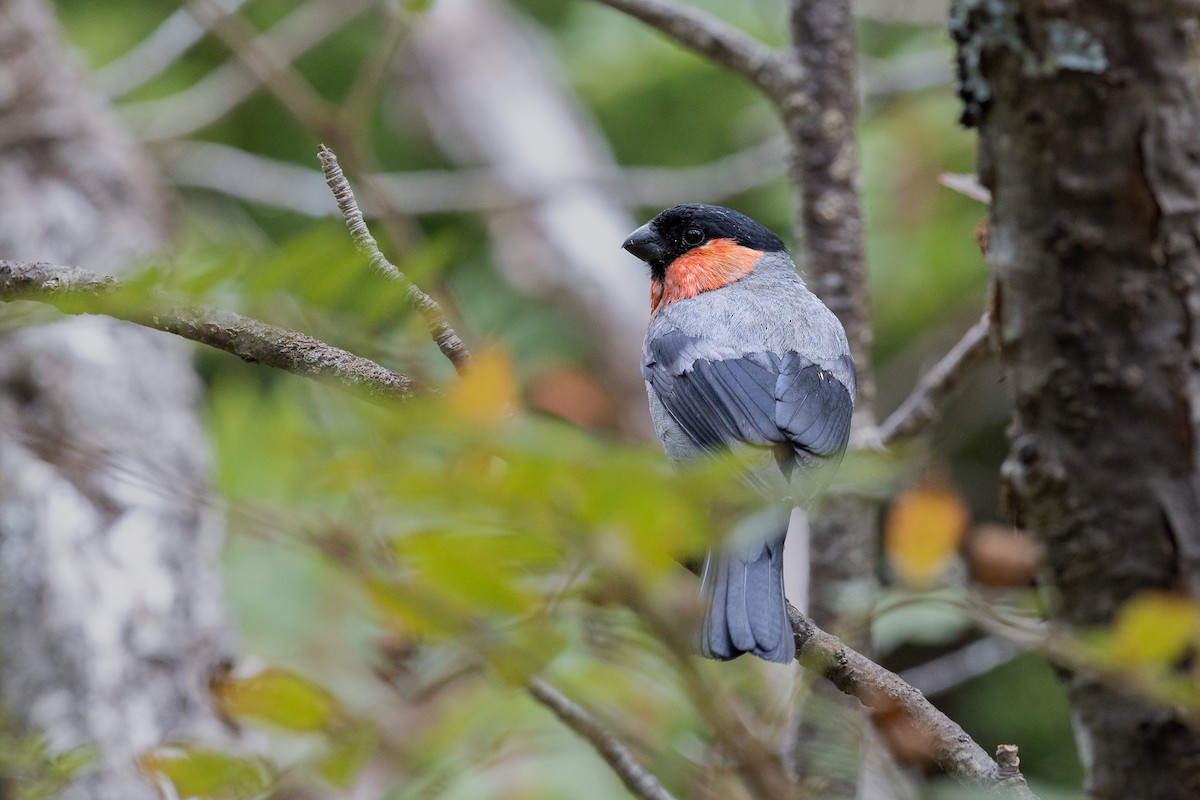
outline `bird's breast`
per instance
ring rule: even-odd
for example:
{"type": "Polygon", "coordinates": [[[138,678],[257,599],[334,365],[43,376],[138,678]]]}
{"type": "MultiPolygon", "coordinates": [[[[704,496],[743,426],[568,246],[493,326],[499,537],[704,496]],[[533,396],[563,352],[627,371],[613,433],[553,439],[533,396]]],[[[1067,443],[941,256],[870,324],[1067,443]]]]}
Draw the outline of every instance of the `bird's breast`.
{"type": "Polygon", "coordinates": [[[674,302],[695,297],[701,293],[721,288],[742,278],[752,272],[759,258],[763,255],[762,251],[741,246],[731,239],[716,239],[692,249],[668,265],[661,280],[652,280],[650,291],[651,314],[674,302]]]}

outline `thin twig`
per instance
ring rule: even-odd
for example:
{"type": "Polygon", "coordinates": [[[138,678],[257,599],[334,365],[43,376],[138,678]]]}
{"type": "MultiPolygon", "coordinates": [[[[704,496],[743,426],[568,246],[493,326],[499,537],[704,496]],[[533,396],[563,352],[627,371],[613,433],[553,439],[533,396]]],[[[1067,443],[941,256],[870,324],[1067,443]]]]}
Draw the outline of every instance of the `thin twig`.
{"type": "Polygon", "coordinates": [[[548,709],[565,725],[590,744],[609,765],[633,795],[646,800],[676,800],[645,767],[641,765],[625,745],[610,732],[593,716],[540,677],[533,676],[526,685],[531,696],[548,709]]]}
{"type": "Polygon", "coordinates": [[[329,345],[305,334],[265,323],[231,312],[199,307],[183,306],[156,299],[152,307],[104,302],[120,285],[116,278],[76,267],[0,260],[0,301],[27,299],[49,303],[68,313],[100,313],[178,335],[233,354],[248,362],[277,368],[297,375],[329,381],[365,394],[368,398],[389,401],[408,399],[413,395],[413,382],[409,377],[393,372],[370,360],[329,345]]]}
{"type": "MultiPolygon", "coordinates": [[[[185,136],[218,120],[253,94],[262,85],[259,76],[249,70],[241,58],[235,55],[189,87],[159,99],[124,103],[118,109],[137,137],[144,141],[163,141],[185,136]]],[[[290,63],[326,40],[376,4],[371,0],[339,0],[339,2],[312,2],[301,5],[265,32],[257,34],[256,39],[282,62],[290,63]]],[[[228,2],[224,8],[233,8],[228,2]]]]}
{"type": "Polygon", "coordinates": [[[266,38],[260,35],[248,21],[235,10],[223,8],[217,0],[187,0],[187,7],[204,24],[208,26],[245,66],[261,84],[265,86],[290,114],[305,127],[313,131],[327,131],[336,117],[331,105],[301,76],[292,68],[290,59],[276,50],[266,38]]]}
{"type": "Polygon", "coordinates": [[[370,265],[376,272],[399,282],[404,286],[407,300],[423,317],[434,341],[460,374],[467,368],[471,356],[463,342],[450,325],[440,305],[431,297],[420,289],[383,255],[367,227],[349,184],[340,167],[333,151],[324,145],[319,145],[318,154],[326,181],[337,202],[356,248],[362,254],[367,257],[370,265]]]}
{"type": "MultiPolygon", "coordinates": [[[[172,65],[205,36],[209,26],[201,23],[188,9],[178,9],[131,49],[97,70],[92,77],[110,98],[118,98],[126,95],[157,77],[172,65]]],[[[223,9],[236,10],[249,0],[218,0],[223,9]]]]}
{"type": "Polygon", "coordinates": [[[990,325],[990,315],[986,312],[939,361],[923,375],[910,394],[879,428],[878,435],[879,441],[884,445],[916,435],[937,418],[941,406],[973,366],[981,361],[988,353],[988,333],[990,325]]]}
{"type": "Polygon", "coordinates": [[[750,81],[776,103],[795,102],[795,94],[786,67],[789,63],[781,53],[716,17],[673,0],[597,0],[601,3],[635,18],[664,34],[679,44],[702,55],[750,81]]]}
{"type": "Polygon", "coordinates": [[[957,724],[932,705],[921,693],[898,676],[866,658],[836,637],[820,629],[789,604],[788,613],[796,640],[797,658],[801,665],[831,681],[841,691],[856,698],[870,709],[903,721],[915,739],[928,744],[931,756],[946,774],[966,784],[1004,793],[1008,796],[1022,800],[1037,800],[1020,774],[1003,773],[997,763],[957,724]]]}
{"type": "Polygon", "coordinates": [[[1026,653],[1028,649],[1000,636],[992,635],[974,641],[956,650],[904,671],[900,676],[902,680],[919,689],[926,695],[936,695],[958,687],[1011,661],[1026,653]]]}
{"type": "MultiPolygon", "coordinates": [[[[315,217],[338,214],[320,172],[292,162],[274,159],[219,143],[182,140],[156,147],[164,170],[173,185],[212,190],[234,198],[315,217]]],[[[631,205],[649,207],[670,205],[683,196],[713,203],[780,179],[779,166],[787,148],[782,138],[772,138],[704,164],[685,167],[625,167],[599,171],[592,176],[597,184],[612,190],[631,205]]],[[[364,174],[362,180],[374,187],[376,196],[364,198],[363,211],[368,218],[391,212],[404,214],[487,212],[525,207],[530,202],[509,190],[498,170],[482,167],[364,174]]]]}

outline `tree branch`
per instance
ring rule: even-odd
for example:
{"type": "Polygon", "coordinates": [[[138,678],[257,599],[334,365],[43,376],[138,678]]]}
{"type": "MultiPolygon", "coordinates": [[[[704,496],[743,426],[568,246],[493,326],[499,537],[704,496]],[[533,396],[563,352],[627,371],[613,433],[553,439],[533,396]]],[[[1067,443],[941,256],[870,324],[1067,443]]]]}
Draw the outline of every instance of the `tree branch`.
{"type": "Polygon", "coordinates": [[[329,345],[305,334],[268,324],[231,312],[199,307],[182,306],[156,300],[154,308],[133,310],[130,305],[105,303],[103,299],[121,287],[116,278],[76,267],[0,260],[0,301],[27,299],[48,303],[72,314],[99,312],[196,341],[233,354],[248,362],[277,368],[294,374],[328,381],[366,394],[368,398],[390,401],[409,399],[413,393],[413,382],[409,377],[393,372],[370,360],[329,345]]]}
{"type": "Polygon", "coordinates": [[[920,691],[906,683],[898,676],[866,658],[836,637],[820,629],[789,604],[788,613],[796,640],[797,658],[801,665],[827,679],[843,692],[856,698],[869,708],[906,724],[915,738],[929,746],[930,754],[945,773],[966,784],[977,786],[1024,800],[1037,800],[1011,760],[1006,759],[1004,770],[953,721],[931,704],[920,691]]]}
{"type": "MultiPolygon", "coordinates": [[[[209,32],[209,26],[200,22],[189,10],[181,8],[176,10],[153,31],[132,48],[98,69],[92,77],[110,99],[125,96],[162,74],[209,32]]],[[[220,0],[221,7],[234,12],[249,0],[220,0]]]]}
{"type": "Polygon", "coordinates": [[[996,634],[974,641],[956,650],[904,671],[900,676],[903,681],[917,688],[925,695],[935,695],[948,691],[997,668],[1028,652],[1028,649],[996,634]]]}
{"type": "Polygon", "coordinates": [[[530,677],[527,687],[531,696],[548,709],[565,725],[590,744],[609,765],[633,795],[646,800],[676,800],[656,778],[642,766],[624,744],[611,733],[593,716],[540,677],[530,677]]]}
{"type": "Polygon", "coordinates": [[[985,312],[981,317],[943,357],[922,376],[910,394],[878,429],[878,440],[883,446],[900,439],[915,436],[937,418],[940,407],[959,384],[967,372],[988,354],[988,333],[991,322],[989,313],[985,312]]]}
{"type": "Polygon", "coordinates": [[[795,100],[795,92],[785,68],[787,62],[782,54],[716,17],[672,0],[597,0],[601,3],[635,18],[664,34],[679,44],[727,68],[751,82],[778,104],[795,100]]]}
{"type": "Polygon", "coordinates": [[[471,358],[470,353],[461,339],[450,325],[440,304],[414,284],[382,254],[376,241],[370,233],[347,180],[344,175],[332,150],[324,145],[319,145],[318,154],[325,179],[345,220],[356,249],[369,260],[370,266],[377,272],[404,285],[406,298],[412,307],[421,314],[435,343],[460,374],[468,367],[471,358]]]}
{"type": "MultiPolygon", "coordinates": [[[[240,200],[293,211],[313,218],[337,213],[320,172],[288,161],[278,160],[219,143],[181,140],[155,148],[163,169],[174,186],[212,190],[240,200]]],[[[611,190],[631,206],[668,206],[684,196],[714,202],[779,180],[779,164],[787,152],[783,138],[772,138],[704,164],[682,167],[627,167],[597,170],[593,177],[598,185],[611,190]]],[[[367,173],[361,179],[374,185],[378,198],[364,198],[364,216],[377,217],[390,211],[405,214],[484,212],[514,209],[529,205],[529,200],[510,192],[498,170],[482,167],[456,169],[367,173]]]]}
{"type": "MultiPolygon", "coordinates": [[[[163,141],[186,135],[217,121],[249,97],[262,85],[260,76],[253,72],[235,55],[189,87],[162,98],[121,104],[119,111],[137,137],[145,141],[163,141]]],[[[308,3],[297,8],[265,32],[257,35],[261,45],[277,55],[276,64],[289,63],[323,42],[376,4],[371,0],[341,0],[335,3],[324,2],[308,3]]],[[[227,1],[224,6],[227,13],[235,11],[236,5],[227,1]]]]}

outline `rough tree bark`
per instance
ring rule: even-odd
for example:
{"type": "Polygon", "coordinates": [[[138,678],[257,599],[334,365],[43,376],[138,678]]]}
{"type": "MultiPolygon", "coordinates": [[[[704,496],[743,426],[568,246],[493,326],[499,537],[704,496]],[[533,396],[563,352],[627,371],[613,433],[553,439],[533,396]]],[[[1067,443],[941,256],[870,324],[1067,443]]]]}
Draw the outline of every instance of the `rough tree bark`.
{"type": "MultiPolygon", "coordinates": [[[[860,174],[856,130],[859,97],[856,80],[856,46],[853,11],[849,0],[793,0],[791,7],[791,46],[788,54],[800,68],[797,84],[804,102],[782,103],[780,109],[791,146],[790,182],[795,191],[796,236],[803,266],[813,289],[838,316],[845,327],[858,374],[855,426],[874,425],[874,379],[870,356],[872,336],[868,303],[867,276],[859,186],[860,174]]],[[[864,608],[874,593],[878,505],[873,501],[847,495],[826,498],[812,519],[810,535],[808,613],[818,624],[833,629],[861,651],[869,646],[867,628],[855,610],[864,608]]],[[[843,754],[862,751],[864,720],[860,710],[822,681],[812,685],[812,707],[800,717],[793,750],[795,768],[824,797],[853,797],[856,793],[858,763],[843,754]],[[829,714],[835,707],[841,710],[831,723],[829,714]]]]}
{"type": "MultiPolygon", "coordinates": [[[[1045,582],[1053,619],[1074,627],[1109,624],[1122,604],[1141,590],[1178,590],[1200,600],[1200,150],[1200,71],[1195,3],[1167,0],[1100,0],[1033,3],[1019,0],[955,0],[950,27],[958,45],[959,88],[966,105],[963,121],[980,127],[979,173],[993,195],[988,258],[994,282],[993,328],[1016,404],[1004,474],[1017,512],[1046,544],[1045,582]]],[[[1076,676],[1065,679],[1092,798],[1192,798],[1200,796],[1200,734],[1170,713],[1076,676]]]]}
{"type": "MultiPolygon", "coordinates": [[[[0,692],[7,718],[19,731],[45,734],[54,750],[92,744],[99,759],[63,796],[70,798],[152,798],[158,794],[138,777],[134,759],[140,751],[173,738],[227,736],[205,701],[207,670],[228,652],[217,564],[222,527],[207,498],[206,440],[199,423],[200,387],[184,347],[170,336],[97,317],[19,327],[11,316],[0,333],[0,692]]],[[[7,257],[43,258],[117,269],[163,242],[167,204],[150,171],[100,96],[87,88],[47,6],[38,0],[0,0],[0,253],[7,257]]]]}

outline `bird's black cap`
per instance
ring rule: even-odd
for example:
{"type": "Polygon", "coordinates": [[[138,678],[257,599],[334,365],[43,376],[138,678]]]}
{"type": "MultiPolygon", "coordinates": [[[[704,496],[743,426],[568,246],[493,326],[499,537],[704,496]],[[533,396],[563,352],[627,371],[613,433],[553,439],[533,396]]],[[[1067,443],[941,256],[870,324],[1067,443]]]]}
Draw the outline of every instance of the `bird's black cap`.
{"type": "Polygon", "coordinates": [[[693,248],[715,239],[731,239],[741,246],[765,252],[785,251],[785,245],[776,234],[742,213],[724,207],[702,204],[684,204],[666,209],[631,234],[622,247],[648,264],[654,277],[661,279],[670,263],[693,248]]]}

